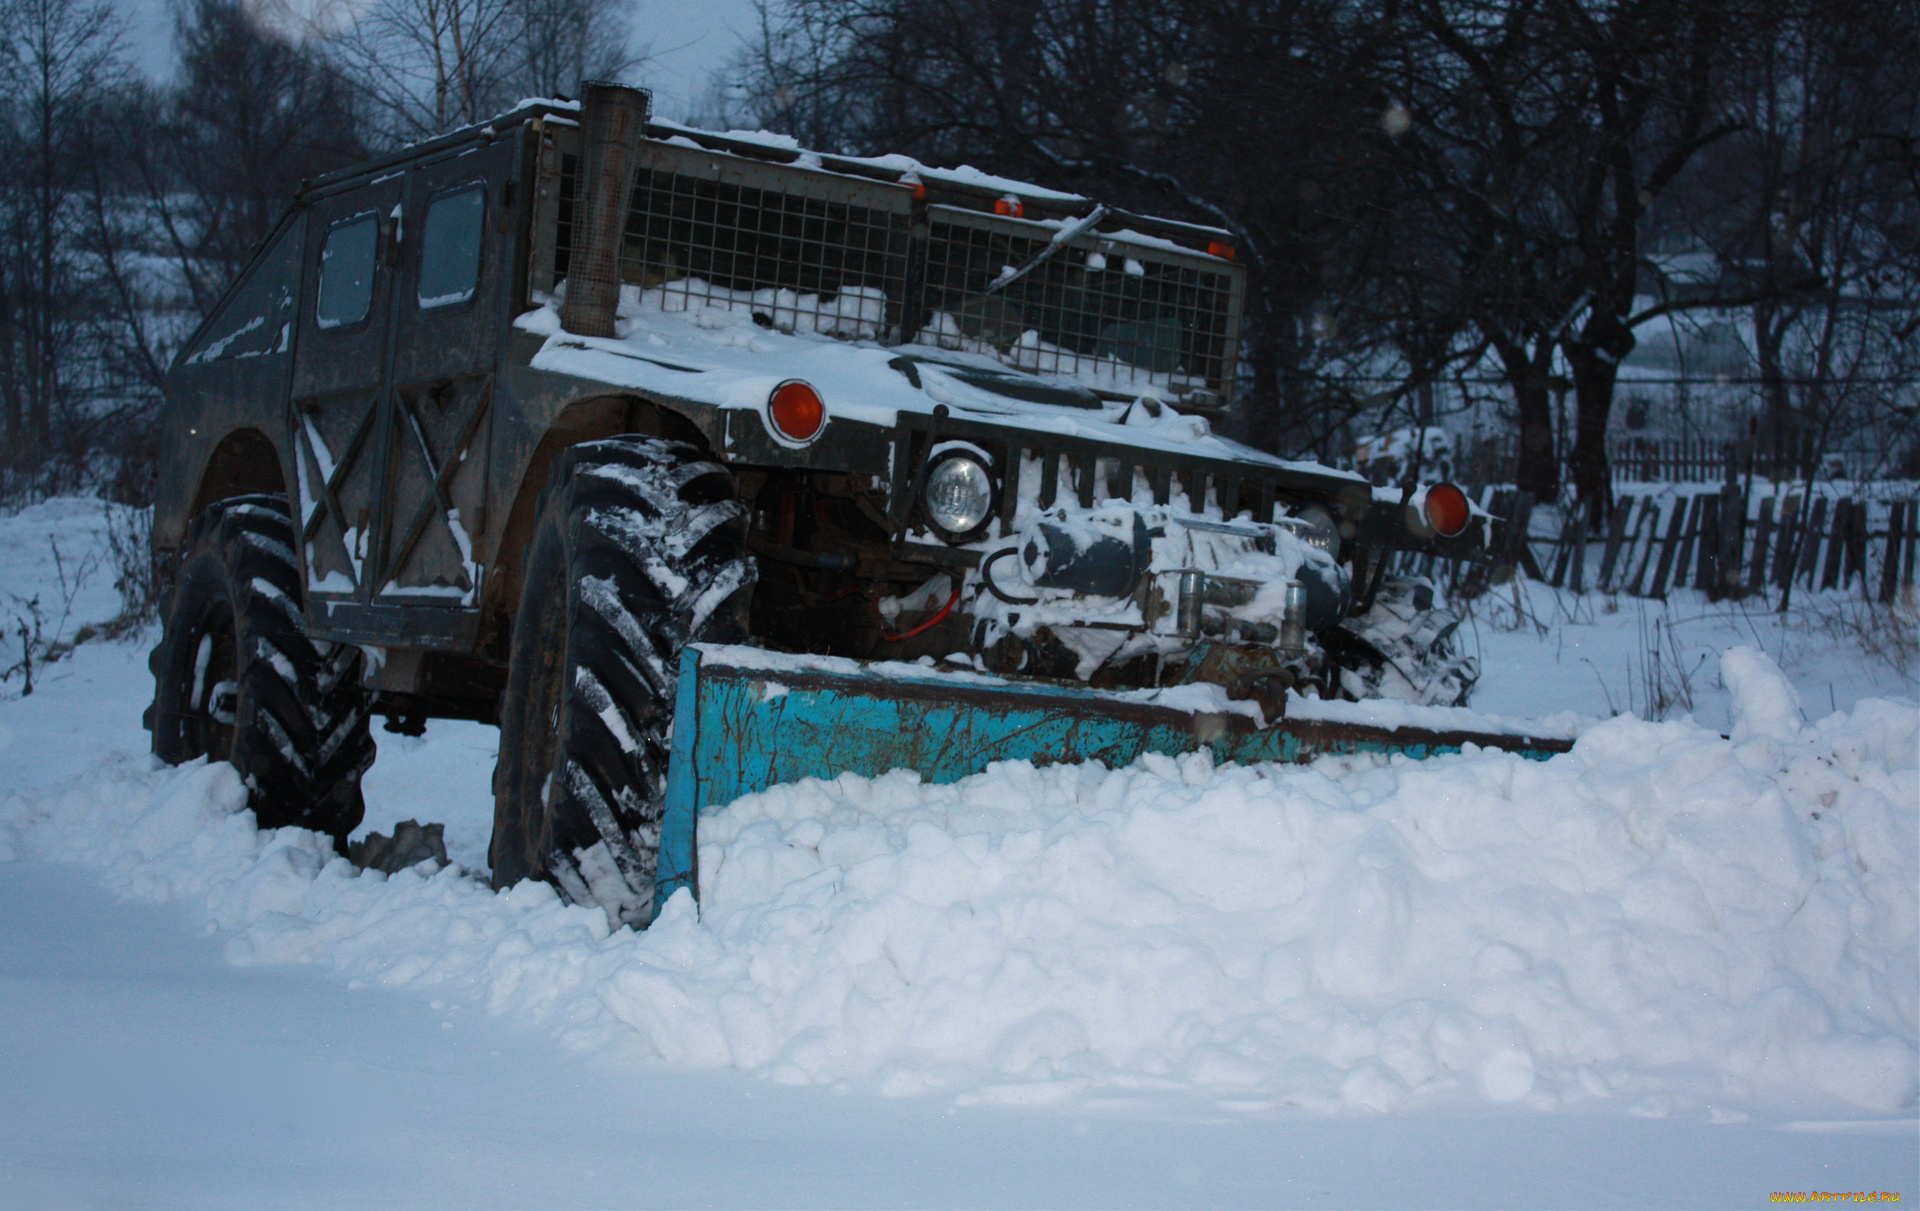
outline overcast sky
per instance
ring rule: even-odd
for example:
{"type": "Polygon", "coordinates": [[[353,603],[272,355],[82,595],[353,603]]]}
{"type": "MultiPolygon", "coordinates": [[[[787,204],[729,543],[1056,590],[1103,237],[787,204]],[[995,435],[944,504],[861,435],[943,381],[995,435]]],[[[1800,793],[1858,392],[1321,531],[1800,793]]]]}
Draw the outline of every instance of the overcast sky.
{"type": "MultiPolygon", "coordinates": [[[[757,23],[752,0],[640,0],[635,13],[634,46],[651,52],[651,59],[635,71],[633,81],[655,91],[654,114],[665,119],[686,120],[692,105],[703,95],[708,76],[725,63],[757,23]]],[[[130,49],[136,62],[150,75],[161,79],[171,73],[173,55],[168,0],[112,0],[128,20],[130,49]]]]}

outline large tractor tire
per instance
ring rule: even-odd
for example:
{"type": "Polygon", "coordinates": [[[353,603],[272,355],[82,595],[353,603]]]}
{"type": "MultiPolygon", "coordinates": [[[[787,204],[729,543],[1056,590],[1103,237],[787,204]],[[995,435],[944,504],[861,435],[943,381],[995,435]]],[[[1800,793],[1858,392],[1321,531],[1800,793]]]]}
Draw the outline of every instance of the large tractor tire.
{"type": "Polygon", "coordinates": [[[306,636],[290,516],[284,498],[257,494],[220,501],[193,518],[161,602],[162,637],[149,658],[156,692],[147,720],[156,756],[174,765],[198,758],[231,762],[243,778],[260,828],[297,826],[328,834],[339,848],[364,815],[361,778],[375,756],[360,679],[361,652],[350,645],[317,644],[306,636]]]}
{"type": "Polygon", "coordinates": [[[1419,705],[1466,706],[1480,672],[1478,659],[1462,650],[1459,633],[1461,618],[1446,607],[1434,585],[1422,577],[1390,576],[1382,583],[1369,610],[1345,620],[1323,637],[1336,666],[1337,691],[1354,700],[1391,698],[1419,705]]]}
{"type": "Polygon", "coordinates": [[[743,552],[743,508],[734,498],[728,473],[692,447],[637,436],[586,443],[566,450],[553,465],[526,551],[525,583],[513,625],[508,683],[502,702],[500,755],[495,775],[496,813],[490,853],[495,888],[530,879],[548,880],[569,902],[602,906],[612,923],[643,927],[651,921],[680,654],[690,641],[732,641],[743,635],[744,603],[755,569],[743,552]]]}

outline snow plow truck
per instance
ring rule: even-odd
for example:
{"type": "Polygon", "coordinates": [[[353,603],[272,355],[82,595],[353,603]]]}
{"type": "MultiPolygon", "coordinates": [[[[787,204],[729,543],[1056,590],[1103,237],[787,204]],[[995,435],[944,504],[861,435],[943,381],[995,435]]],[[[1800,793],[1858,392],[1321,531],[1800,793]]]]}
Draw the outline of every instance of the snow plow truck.
{"type": "Polygon", "coordinates": [[[1453,485],[1377,491],[1352,473],[1278,458],[1213,434],[1234,397],[1242,281],[1230,235],[968,170],[810,153],[772,136],[718,135],[651,120],[644,90],[595,82],[580,101],[529,102],[494,120],[310,182],[177,357],[168,377],[154,546],[164,589],[148,726],[161,759],[232,761],[262,826],[301,825],[344,839],[360,822],[374,715],[407,732],[438,716],[499,723],[491,867],[496,887],[535,878],[638,927],[678,888],[697,889],[697,817],[741,793],[799,777],[905,768],[952,780],[1000,759],[1107,760],[1208,747],[1224,759],[1288,759],[1359,749],[1421,753],[1476,743],[1544,753],[1551,740],[1301,717],[1289,702],[1389,694],[1427,704],[1463,704],[1477,672],[1427,585],[1386,574],[1396,551],[1484,556],[1493,523],[1453,485]]]}

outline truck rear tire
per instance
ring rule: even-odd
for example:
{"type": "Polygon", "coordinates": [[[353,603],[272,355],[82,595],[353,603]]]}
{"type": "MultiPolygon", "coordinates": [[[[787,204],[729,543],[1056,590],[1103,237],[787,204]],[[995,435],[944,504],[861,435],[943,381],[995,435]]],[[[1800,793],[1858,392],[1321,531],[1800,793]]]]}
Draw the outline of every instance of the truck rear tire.
{"type": "Polygon", "coordinates": [[[512,632],[509,674],[501,712],[501,751],[495,774],[496,813],[490,855],[496,889],[530,878],[547,880],[569,902],[602,906],[612,923],[643,927],[651,921],[680,651],[691,641],[733,641],[742,635],[743,603],[755,569],[742,550],[742,506],[735,500],[729,473],[691,446],[638,437],[602,440],[570,448],[555,460],[526,549],[525,580],[512,632]]]}
{"type": "Polygon", "coordinates": [[[248,787],[249,801],[261,829],[295,825],[330,835],[339,848],[365,814],[360,778],[375,756],[359,674],[362,653],[348,645],[317,644],[306,635],[288,505],[282,496],[255,495],[228,499],[205,508],[191,523],[160,605],[163,633],[149,660],[156,692],[147,720],[156,756],[173,765],[199,758],[232,762],[248,787]]]}

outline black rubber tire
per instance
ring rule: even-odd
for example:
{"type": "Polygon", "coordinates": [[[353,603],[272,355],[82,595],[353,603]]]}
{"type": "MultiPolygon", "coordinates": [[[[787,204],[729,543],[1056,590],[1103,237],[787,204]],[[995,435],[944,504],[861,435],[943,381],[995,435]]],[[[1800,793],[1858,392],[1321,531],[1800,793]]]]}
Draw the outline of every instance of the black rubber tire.
{"type": "Polygon", "coordinates": [[[360,781],[375,755],[360,678],[361,652],[350,645],[317,644],[306,636],[291,522],[284,497],[260,495],[221,500],[193,518],[160,604],[162,634],[148,661],[155,680],[155,697],[147,718],[156,756],[173,765],[199,758],[230,761],[242,775],[260,828],[297,826],[328,834],[339,848],[365,814],[360,781]]]}
{"type": "Polygon", "coordinates": [[[635,436],[570,447],[555,461],[526,550],[526,578],[513,627],[508,685],[502,700],[500,755],[495,774],[496,813],[490,855],[496,889],[530,878],[548,880],[569,902],[600,905],[613,923],[644,927],[651,920],[680,653],[690,641],[736,641],[744,632],[744,610],[755,567],[743,553],[743,516],[728,473],[693,447],[635,436]]]}

